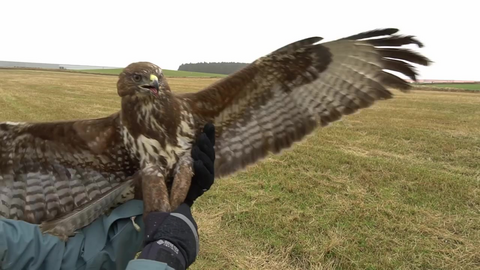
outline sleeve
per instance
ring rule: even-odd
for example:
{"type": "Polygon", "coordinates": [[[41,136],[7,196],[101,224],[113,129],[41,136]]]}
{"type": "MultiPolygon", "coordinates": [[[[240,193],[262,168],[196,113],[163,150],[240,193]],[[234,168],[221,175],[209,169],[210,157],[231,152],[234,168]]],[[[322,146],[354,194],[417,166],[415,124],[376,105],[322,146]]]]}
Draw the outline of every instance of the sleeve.
{"type": "Polygon", "coordinates": [[[72,259],[76,264],[71,267],[64,266],[64,269],[125,269],[129,263],[142,248],[144,235],[144,226],[142,217],[143,209],[143,202],[139,200],[133,200],[123,204],[116,208],[107,216],[103,216],[98,219],[87,227],[81,230],[72,240],[76,238],[83,238],[81,245],[81,249],[77,260],[72,259]],[[130,217],[136,217],[135,221],[140,228],[140,231],[135,230],[130,217]]]}
{"type": "Polygon", "coordinates": [[[110,215],[102,216],[88,226],[78,231],[76,235],[65,242],[52,235],[42,233],[37,225],[18,220],[0,219],[0,269],[5,270],[32,269],[46,269],[50,270],[69,269],[79,270],[88,269],[124,269],[142,247],[144,226],[141,216],[143,209],[143,202],[134,199],[114,209],[110,215]],[[141,228],[140,232],[136,231],[129,217],[137,216],[135,221],[141,228]]]}
{"type": "Polygon", "coordinates": [[[135,260],[131,260],[127,266],[126,270],[176,270],[166,265],[168,264],[152,260],[141,259],[137,259],[135,260]]]}
{"type": "Polygon", "coordinates": [[[53,236],[43,234],[36,225],[21,221],[5,219],[0,219],[0,258],[1,260],[0,269],[8,270],[27,269],[49,269],[54,270],[61,269],[62,263],[62,256],[65,252],[66,246],[64,242],[53,236]]]}

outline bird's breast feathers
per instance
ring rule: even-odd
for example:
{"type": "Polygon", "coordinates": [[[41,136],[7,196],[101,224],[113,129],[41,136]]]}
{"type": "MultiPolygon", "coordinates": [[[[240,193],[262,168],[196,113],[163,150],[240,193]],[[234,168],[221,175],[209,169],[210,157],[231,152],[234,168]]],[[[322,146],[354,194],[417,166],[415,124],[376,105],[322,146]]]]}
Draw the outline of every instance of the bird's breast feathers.
{"type": "Polygon", "coordinates": [[[193,141],[193,130],[190,123],[181,121],[177,129],[176,134],[168,134],[166,130],[159,125],[154,125],[158,127],[153,131],[157,136],[155,139],[144,134],[140,134],[134,137],[130,131],[126,128],[123,129],[123,134],[124,142],[130,150],[132,156],[138,158],[142,162],[146,161],[150,163],[151,161],[158,163],[167,170],[171,170],[175,165],[181,156],[191,149],[191,145],[193,141]],[[175,140],[170,139],[174,136],[175,140]]]}

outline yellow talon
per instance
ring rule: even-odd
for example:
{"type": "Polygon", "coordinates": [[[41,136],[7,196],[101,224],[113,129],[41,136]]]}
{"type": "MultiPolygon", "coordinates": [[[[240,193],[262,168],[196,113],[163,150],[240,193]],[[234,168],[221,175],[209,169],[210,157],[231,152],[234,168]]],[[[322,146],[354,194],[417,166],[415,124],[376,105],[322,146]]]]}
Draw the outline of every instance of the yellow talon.
{"type": "Polygon", "coordinates": [[[135,223],[135,220],[136,216],[134,216],[130,218],[132,222],[135,229],[139,232],[141,231],[141,229],[139,225],[135,223]]]}
{"type": "Polygon", "coordinates": [[[141,251],[137,252],[134,258],[135,259],[139,259],[137,258],[141,255],[141,251]]]}

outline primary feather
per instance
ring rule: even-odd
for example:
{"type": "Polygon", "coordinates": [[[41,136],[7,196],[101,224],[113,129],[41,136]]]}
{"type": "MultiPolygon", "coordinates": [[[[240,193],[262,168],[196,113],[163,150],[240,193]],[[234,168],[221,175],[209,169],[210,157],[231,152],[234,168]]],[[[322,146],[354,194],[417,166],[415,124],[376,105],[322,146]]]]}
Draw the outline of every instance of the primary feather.
{"type": "Polygon", "coordinates": [[[258,59],[243,69],[196,93],[185,94],[181,97],[188,101],[197,119],[214,122],[216,129],[216,145],[215,176],[220,177],[229,175],[265,157],[270,153],[277,153],[292,146],[294,142],[299,141],[319,127],[324,127],[344,116],[370,106],[379,100],[392,98],[392,94],[387,88],[391,87],[404,91],[411,87],[407,82],[390,72],[399,72],[415,80],[417,73],[412,64],[429,65],[430,60],[418,53],[400,46],[414,44],[424,46],[412,36],[393,35],[399,30],[391,28],[365,32],[329,42],[316,44],[323,38],[314,37],[294,42],[258,59]]]}

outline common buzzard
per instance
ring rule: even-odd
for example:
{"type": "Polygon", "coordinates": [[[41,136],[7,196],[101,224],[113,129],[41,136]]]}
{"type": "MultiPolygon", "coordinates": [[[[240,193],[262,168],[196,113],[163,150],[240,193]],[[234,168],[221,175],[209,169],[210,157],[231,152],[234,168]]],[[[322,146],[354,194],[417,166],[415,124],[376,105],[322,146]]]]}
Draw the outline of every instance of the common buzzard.
{"type": "Polygon", "coordinates": [[[270,153],[277,153],[292,146],[319,127],[324,127],[342,117],[372,105],[375,101],[392,98],[389,87],[405,91],[411,87],[407,82],[389,71],[398,72],[415,80],[417,73],[412,64],[429,65],[430,60],[416,52],[401,46],[412,44],[424,46],[412,36],[397,35],[397,29],[378,29],[329,42],[319,43],[323,38],[314,37],[294,42],[258,59],[246,67],[198,92],[182,94],[172,92],[160,68],[148,62],[132,63],[119,75],[117,90],[121,100],[121,111],[107,117],[86,120],[42,123],[0,123],[0,215],[6,218],[18,219],[41,225],[43,231],[51,233],[64,239],[76,230],[90,223],[111,206],[133,198],[134,186],[141,187],[136,190],[137,198],[143,198],[146,212],[173,209],[183,201],[189,188],[192,173],[191,146],[195,137],[207,122],[215,123],[216,131],[216,144],[215,177],[224,177],[260,160],[270,153]]]}

